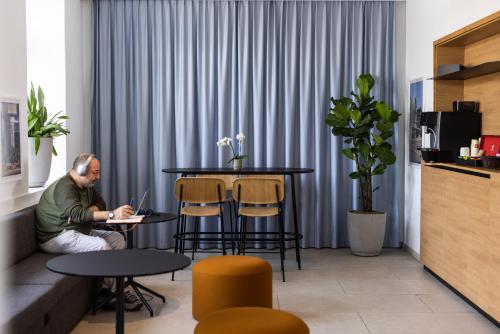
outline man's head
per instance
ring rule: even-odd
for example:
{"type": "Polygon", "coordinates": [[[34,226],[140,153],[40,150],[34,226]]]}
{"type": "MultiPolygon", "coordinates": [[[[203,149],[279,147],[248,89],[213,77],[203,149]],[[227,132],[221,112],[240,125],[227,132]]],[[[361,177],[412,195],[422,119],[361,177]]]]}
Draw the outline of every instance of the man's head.
{"type": "Polygon", "coordinates": [[[72,168],[71,173],[78,185],[82,187],[86,187],[93,186],[95,182],[100,179],[100,163],[98,159],[92,154],[82,153],[75,159],[72,168]]]}

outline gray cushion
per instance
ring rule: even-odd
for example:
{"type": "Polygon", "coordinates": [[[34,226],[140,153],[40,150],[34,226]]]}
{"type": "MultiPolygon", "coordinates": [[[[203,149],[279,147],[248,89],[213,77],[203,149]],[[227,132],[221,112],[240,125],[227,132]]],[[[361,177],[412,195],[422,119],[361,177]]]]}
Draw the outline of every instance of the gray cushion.
{"type": "Polygon", "coordinates": [[[8,246],[9,251],[5,261],[3,261],[0,269],[4,269],[26,258],[37,251],[38,249],[36,238],[36,223],[35,210],[36,206],[31,206],[0,218],[0,226],[2,226],[2,233],[5,233],[6,239],[10,244],[8,246]]]}
{"type": "Polygon", "coordinates": [[[54,291],[51,293],[55,293],[59,296],[63,296],[67,291],[75,286],[77,282],[85,278],[73,277],[55,273],[47,269],[46,264],[47,261],[57,256],[56,255],[40,253],[36,253],[4,271],[5,277],[8,284],[14,284],[18,285],[23,284],[32,284],[36,285],[45,284],[54,286],[54,291]]]}
{"type": "Polygon", "coordinates": [[[50,285],[7,285],[5,288],[4,308],[6,324],[3,324],[3,327],[11,328],[15,333],[22,333],[29,328],[33,322],[38,323],[43,322],[44,317],[48,315],[50,309],[53,308],[57,301],[55,294],[50,292],[54,287],[50,285]]]}

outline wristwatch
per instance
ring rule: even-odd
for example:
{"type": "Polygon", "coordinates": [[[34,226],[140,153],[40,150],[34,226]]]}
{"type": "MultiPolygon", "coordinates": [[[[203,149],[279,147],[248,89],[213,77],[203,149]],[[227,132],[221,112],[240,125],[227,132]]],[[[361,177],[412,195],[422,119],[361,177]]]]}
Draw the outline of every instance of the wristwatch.
{"type": "Polygon", "coordinates": [[[115,215],[113,211],[111,211],[108,213],[108,217],[110,220],[114,219],[115,215]]]}

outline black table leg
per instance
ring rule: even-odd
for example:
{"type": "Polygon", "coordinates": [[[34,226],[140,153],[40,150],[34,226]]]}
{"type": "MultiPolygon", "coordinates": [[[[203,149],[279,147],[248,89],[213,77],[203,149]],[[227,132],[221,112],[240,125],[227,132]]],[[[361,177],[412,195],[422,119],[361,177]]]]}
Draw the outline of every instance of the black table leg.
{"type": "Polygon", "coordinates": [[[129,282],[133,289],[141,301],[143,303],[150,313],[150,316],[153,317],[154,315],[153,311],[151,307],[139,290],[136,286],[133,281],[130,283],[130,280],[133,280],[133,278],[129,278],[129,282]]]}
{"type": "Polygon", "coordinates": [[[124,278],[122,277],[116,277],[116,303],[115,301],[116,309],[116,334],[124,334],[124,278]]]}
{"type": "Polygon", "coordinates": [[[133,237],[134,237],[133,233],[133,229],[127,228],[127,236],[126,245],[127,249],[133,249],[133,237]]]}
{"type": "Polygon", "coordinates": [[[293,214],[294,218],[294,226],[295,242],[296,254],[296,258],[298,265],[298,269],[301,270],[301,261],[300,257],[299,240],[298,221],[297,216],[296,197],[295,192],[295,188],[294,175],[290,174],[291,179],[292,197],[293,214]]]}

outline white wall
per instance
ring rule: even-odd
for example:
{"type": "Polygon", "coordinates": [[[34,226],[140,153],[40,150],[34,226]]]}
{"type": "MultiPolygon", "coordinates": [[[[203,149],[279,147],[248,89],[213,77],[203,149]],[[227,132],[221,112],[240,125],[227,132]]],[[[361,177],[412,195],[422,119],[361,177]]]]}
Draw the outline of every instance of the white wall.
{"type": "MultiPolygon", "coordinates": [[[[26,0],[27,35],[27,81],[28,87],[32,81],[36,91],[38,86],[41,86],[45,94],[47,111],[49,118],[62,110],[61,116],[66,114],[65,73],[65,21],[64,14],[65,0],[26,0]]],[[[54,139],[54,146],[58,152],[58,156],[53,156],[50,174],[47,184],[49,184],[66,173],[66,139],[63,135],[54,139]]]]}
{"type": "Polygon", "coordinates": [[[26,97],[29,81],[33,81],[35,85],[40,84],[44,90],[47,100],[48,114],[53,114],[61,110],[71,118],[66,123],[71,132],[70,136],[57,138],[55,143],[59,156],[54,158],[49,183],[65,173],[78,153],[90,151],[90,68],[91,26],[91,0],[74,0],[70,1],[58,0],[0,0],[0,45],[10,47],[9,52],[0,51],[0,96],[17,98],[21,101],[20,118],[22,135],[21,139],[23,178],[19,181],[0,184],[0,216],[37,203],[43,188],[28,188],[26,97]]]}
{"type": "MultiPolygon", "coordinates": [[[[406,0],[406,92],[405,97],[407,114],[409,109],[409,84],[412,79],[433,77],[433,41],[486,16],[500,9],[500,1],[482,0],[406,0]]],[[[405,195],[405,244],[415,253],[420,254],[420,176],[421,170],[419,165],[408,164],[408,150],[406,150],[405,195]]],[[[433,109],[433,81],[424,80],[424,93],[423,106],[425,112],[433,109]]],[[[406,121],[406,129],[408,129],[408,121],[409,117],[405,117],[406,121]]],[[[408,147],[408,139],[405,146],[408,147]]]]}
{"type": "Polygon", "coordinates": [[[21,159],[22,171],[22,179],[15,181],[6,182],[0,184],[0,215],[3,210],[7,210],[13,206],[12,200],[21,197],[27,193],[28,185],[27,140],[26,93],[27,64],[26,45],[26,12],[25,1],[18,1],[0,0],[0,96],[4,97],[13,98],[20,100],[21,159]]]}
{"type": "Polygon", "coordinates": [[[66,170],[71,167],[74,159],[77,155],[83,152],[90,152],[91,145],[90,92],[91,56],[91,1],[87,0],[80,0],[78,1],[66,1],[65,11],[66,57],[66,73],[65,77],[66,83],[66,113],[70,117],[67,124],[71,130],[71,134],[67,137],[66,148],[66,170]]]}

